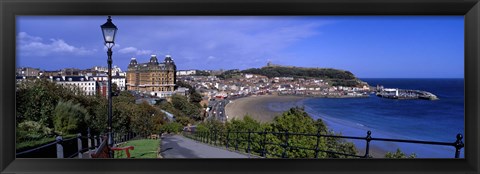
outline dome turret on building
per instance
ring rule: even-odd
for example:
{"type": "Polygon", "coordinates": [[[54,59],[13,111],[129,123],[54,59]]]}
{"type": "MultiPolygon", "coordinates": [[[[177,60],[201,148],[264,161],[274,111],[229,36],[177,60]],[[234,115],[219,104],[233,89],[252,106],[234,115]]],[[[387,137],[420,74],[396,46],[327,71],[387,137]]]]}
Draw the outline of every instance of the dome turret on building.
{"type": "Polygon", "coordinates": [[[134,66],[138,64],[136,60],[136,58],[131,58],[131,60],[129,64],[129,66],[134,66]]]}
{"type": "Polygon", "coordinates": [[[151,55],[150,61],[149,62],[153,64],[158,64],[158,60],[156,56],[157,55],[151,55]]]}
{"type": "Polygon", "coordinates": [[[176,66],[173,60],[170,55],[166,55],[165,59],[164,60],[164,64],[167,66],[164,68],[171,70],[176,71],[176,66]]]}
{"type": "Polygon", "coordinates": [[[167,63],[173,63],[173,60],[170,55],[166,55],[164,62],[167,63]]]}

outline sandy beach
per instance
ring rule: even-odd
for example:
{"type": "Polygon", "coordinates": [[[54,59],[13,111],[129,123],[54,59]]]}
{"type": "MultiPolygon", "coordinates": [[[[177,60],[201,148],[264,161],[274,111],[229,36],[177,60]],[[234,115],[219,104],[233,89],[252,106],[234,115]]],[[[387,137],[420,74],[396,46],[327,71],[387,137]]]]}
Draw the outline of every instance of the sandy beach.
{"type": "MultiPolygon", "coordinates": [[[[264,123],[273,121],[276,116],[280,115],[292,107],[297,106],[303,106],[303,100],[307,99],[306,97],[290,96],[284,96],[268,95],[266,96],[252,96],[233,100],[226,106],[225,110],[228,120],[234,119],[242,119],[245,115],[249,115],[256,120],[264,123]]],[[[362,136],[366,130],[364,130],[360,127],[348,127],[344,124],[342,124],[343,120],[329,118],[319,115],[328,127],[333,130],[344,130],[343,135],[358,136],[362,136]]],[[[370,151],[370,155],[377,158],[382,158],[387,151],[377,144],[372,142],[370,151]]],[[[348,140],[355,143],[359,151],[359,155],[365,155],[365,142],[360,140],[354,141],[348,140]]]]}
{"type": "Polygon", "coordinates": [[[250,115],[254,119],[263,123],[267,122],[271,122],[276,116],[280,115],[292,107],[302,105],[301,101],[307,98],[304,97],[290,96],[263,95],[265,96],[252,96],[233,100],[226,106],[225,110],[228,120],[234,119],[242,119],[246,115],[250,115]]]}

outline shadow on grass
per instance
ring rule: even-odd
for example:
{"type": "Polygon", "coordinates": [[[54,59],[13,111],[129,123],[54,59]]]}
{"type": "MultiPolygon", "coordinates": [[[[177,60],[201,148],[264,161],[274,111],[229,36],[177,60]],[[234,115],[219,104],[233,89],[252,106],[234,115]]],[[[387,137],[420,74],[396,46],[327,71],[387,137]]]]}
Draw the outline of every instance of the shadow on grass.
{"type": "MultiPolygon", "coordinates": [[[[156,156],[157,152],[155,151],[152,151],[144,153],[137,155],[135,156],[137,157],[130,157],[133,158],[142,158],[143,157],[151,154],[155,154],[156,156]]],[[[146,157],[149,158],[151,157],[146,157]]]]}

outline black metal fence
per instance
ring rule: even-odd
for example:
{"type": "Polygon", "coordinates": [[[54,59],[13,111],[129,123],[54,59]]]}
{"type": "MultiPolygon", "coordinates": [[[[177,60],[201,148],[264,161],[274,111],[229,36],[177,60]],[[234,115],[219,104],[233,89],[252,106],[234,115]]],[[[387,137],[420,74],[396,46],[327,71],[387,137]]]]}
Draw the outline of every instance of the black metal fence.
{"type": "MultiPolygon", "coordinates": [[[[92,151],[99,147],[102,141],[107,141],[103,138],[107,136],[97,135],[93,136],[89,134],[87,136],[83,136],[79,133],[76,137],[65,139],[61,136],[57,136],[55,141],[47,144],[42,145],[38,147],[16,153],[16,158],[90,158],[88,157],[84,157],[84,153],[90,150],[92,151]]],[[[131,132],[125,133],[112,133],[113,139],[113,143],[116,145],[133,139],[137,139],[142,136],[144,137],[147,135],[141,135],[131,132]]]]}
{"type": "Polygon", "coordinates": [[[408,143],[429,145],[448,146],[452,147],[452,157],[459,158],[461,150],[464,146],[462,134],[457,134],[455,141],[449,142],[422,141],[414,140],[395,139],[383,138],[375,138],[371,136],[371,131],[367,131],[367,135],[363,137],[328,135],[320,134],[320,132],[313,134],[306,133],[278,132],[269,132],[265,131],[261,132],[251,131],[221,131],[211,130],[209,131],[185,131],[183,135],[197,141],[218,146],[223,146],[227,149],[238,151],[242,150],[250,155],[257,155],[265,158],[270,157],[288,158],[288,152],[294,149],[298,150],[311,151],[313,155],[312,157],[305,156],[304,158],[319,158],[319,153],[334,154],[338,156],[360,158],[372,158],[370,151],[370,142],[375,141],[408,143]],[[350,154],[329,149],[321,149],[320,144],[321,138],[347,139],[354,140],[360,140],[365,141],[365,145],[364,155],[350,154]],[[295,136],[300,136],[314,138],[316,141],[315,145],[311,147],[303,147],[295,146],[290,139],[295,136]],[[267,136],[274,136],[279,137],[280,142],[269,142],[267,136]],[[267,149],[276,149],[269,152],[267,149]],[[271,146],[277,146],[274,148],[271,146]],[[257,147],[252,147],[254,145],[257,147]]]}

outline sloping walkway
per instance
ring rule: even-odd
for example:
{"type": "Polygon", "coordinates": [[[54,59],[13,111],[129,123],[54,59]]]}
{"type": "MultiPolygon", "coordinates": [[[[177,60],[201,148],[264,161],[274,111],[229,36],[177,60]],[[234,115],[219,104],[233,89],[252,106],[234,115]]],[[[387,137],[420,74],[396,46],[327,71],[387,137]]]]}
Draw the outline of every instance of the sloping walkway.
{"type": "Polygon", "coordinates": [[[203,143],[200,143],[180,135],[168,135],[163,137],[162,136],[161,145],[161,155],[165,158],[250,158],[246,155],[245,155],[219,148],[210,146],[203,143]]]}

